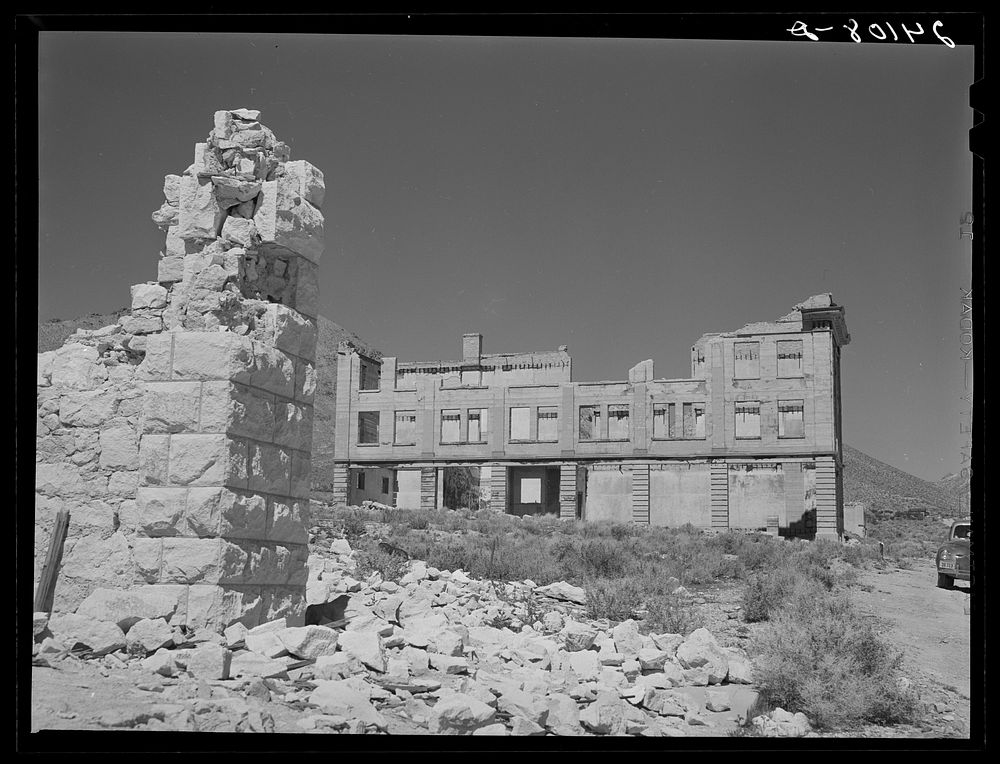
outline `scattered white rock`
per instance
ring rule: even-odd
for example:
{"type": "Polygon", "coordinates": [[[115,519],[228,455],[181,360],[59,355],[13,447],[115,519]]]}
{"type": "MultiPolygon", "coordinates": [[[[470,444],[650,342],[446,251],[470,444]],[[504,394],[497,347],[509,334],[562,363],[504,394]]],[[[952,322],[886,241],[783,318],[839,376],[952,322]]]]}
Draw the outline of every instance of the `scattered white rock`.
{"type": "Polygon", "coordinates": [[[495,709],[471,696],[459,692],[440,698],[429,715],[428,726],[430,732],[436,734],[470,734],[492,722],[496,713],[495,709]]]}
{"type": "Polygon", "coordinates": [[[288,653],[302,659],[314,659],[321,656],[333,654],[336,650],[338,642],[338,632],[325,626],[310,625],[299,627],[291,627],[275,632],[277,637],[288,653]]]}
{"type": "Polygon", "coordinates": [[[173,630],[169,623],[163,618],[156,619],[143,619],[133,624],[126,635],[126,642],[129,652],[142,650],[143,654],[153,653],[161,648],[170,647],[173,643],[173,630]]]}
{"type": "Polygon", "coordinates": [[[49,620],[48,628],[56,638],[71,647],[79,643],[87,646],[92,653],[99,656],[126,647],[125,633],[113,622],[100,621],[85,615],[66,613],[54,613],[49,620]]]}
{"type": "Polygon", "coordinates": [[[676,658],[682,667],[688,669],[703,669],[707,674],[707,684],[719,684],[725,680],[729,670],[729,666],[727,654],[719,644],[708,629],[698,628],[677,648],[676,658]]]}
{"type": "Polygon", "coordinates": [[[586,604],[586,593],[583,588],[574,586],[568,583],[563,581],[535,588],[536,592],[552,598],[584,605],[586,604]]]}

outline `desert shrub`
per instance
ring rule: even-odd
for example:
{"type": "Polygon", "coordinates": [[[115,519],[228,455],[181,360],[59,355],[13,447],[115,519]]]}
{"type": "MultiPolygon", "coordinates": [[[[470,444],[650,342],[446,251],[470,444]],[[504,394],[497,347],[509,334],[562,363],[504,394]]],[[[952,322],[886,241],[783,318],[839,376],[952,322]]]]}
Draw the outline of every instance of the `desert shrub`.
{"type": "Polygon", "coordinates": [[[430,524],[430,512],[426,510],[408,510],[405,519],[405,523],[410,529],[417,530],[423,530],[428,528],[430,524]]]}
{"type": "Polygon", "coordinates": [[[858,723],[892,724],[913,721],[918,711],[916,696],[899,686],[897,680],[903,654],[880,637],[871,621],[859,614],[847,598],[838,594],[818,593],[815,588],[799,594],[759,632],[752,645],[755,677],[762,699],[771,706],[780,706],[792,712],[803,711],[819,728],[838,728],[858,723]]]}
{"type": "Polygon", "coordinates": [[[397,582],[407,571],[407,561],[403,557],[387,553],[377,547],[358,549],[356,574],[360,578],[365,579],[374,572],[380,573],[383,580],[397,582]]]}
{"type": "Polygon", "coordinates": [[[744,590],[741,612],[744,620],[751,623],[765,621],[769,618],[772,612],[776,610],[780,602],[775,600],[775,592],[765,576],[758,574],[754,574],[748,580],[744,590]]]}
{"type": "Polygon", "coordinates": [[[582,542],[577,550],[577,555],[583,569],[583,576],[588,577],[619,578],[627,573],[634,558],[628,546],[610,539],[587,539],[582,542]]]}
{"type": "Polygon", "coordinates": [[[612,538],[620,541],[641,535],[642,529],[634,524],[630,523],[628,524],[616,524],[611,526],[610,531],[612,538]]]}
{"type": "Polygon", "coordinates": [[[611,620],[620,621],[632,618],[642,603],[644,594],[636,579],[632,578],[609,579],[595,578],[584,584],[587,595],[587,611],[589,616],[596,619],[606,618],[611,620]]]}
{"type": "Polygon", "coordinates": [[[340,519],[341,532],[350,540],[354,540],[362,536],[366,533],[367,529],[365,513],[361,510],[356,510],[344,514],[340,519]]]}
{"type": "Polygon", "coordinates": [[[693,631],[703,625],[702,620],[695,609],[684,602],[682,598],[670,594],[649,596],[646,601],[646,608],[647,612],[644,622],[645,627],[654,632],[679,634],[688,635],[693,631]]]}
{"type": "Polygon", "coordinates": [[[745,568],[749,571],[755,571],[772,569],[778,566],[784,556],[789,551],[785,541],[765,536],[755,535],[744,541],[735,552],[745,568]]]}
{"type": "Polygon", "coordinates": [[[806,585],[808,579],[805,573],[792,567],[782,566],[772,571],[755,573],[750,576],[745,587],[741,611],[745,622],[757,622],[766,621],[784,605],[788,602],[798,587],[806,585]]]}

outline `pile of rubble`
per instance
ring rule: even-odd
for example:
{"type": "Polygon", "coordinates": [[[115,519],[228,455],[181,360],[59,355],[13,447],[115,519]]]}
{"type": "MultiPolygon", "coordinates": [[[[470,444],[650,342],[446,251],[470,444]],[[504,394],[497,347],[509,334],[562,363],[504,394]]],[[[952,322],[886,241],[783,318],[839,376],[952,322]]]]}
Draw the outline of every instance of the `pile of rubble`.
{"type": "Polygon", "coordinates": [[[638,622],[591,621],[582,615],[583,590],[563,582],[541,587],[529,581],[507,583],[473,580],[461,570],[443,571],[414,560],[398,583],[384,580],[378,572],[359,580],[355,552],[345,539],[310,555],[306,626],[289,626],[283,618],[248,629],[239,622],[219,633],[171,625],[176,601],[144,592],[97,590],[72,613],[36,617],[36,663],[51,663],[68,653],[103,662],[102,671],[127,670],[140,690],[163,693],[155,710],[129,719],[108,718],[106,725],[152,728],[269,730],[283,713],[297,730],[311,732],[508,735],[619,735],[674,736],[710,734],[724,711],[735,719],[736,705],[749,705],[750,687],[734,698],[751,679],[749,660],[741,650],[724,647],[703,627],[689,634],[640,634],[638,622]]]}

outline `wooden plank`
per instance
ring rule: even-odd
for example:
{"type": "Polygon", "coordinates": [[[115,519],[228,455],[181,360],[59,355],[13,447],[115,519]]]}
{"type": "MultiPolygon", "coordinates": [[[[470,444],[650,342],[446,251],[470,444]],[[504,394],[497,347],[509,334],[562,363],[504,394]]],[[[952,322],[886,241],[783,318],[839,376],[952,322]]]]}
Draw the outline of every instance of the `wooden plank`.
{"type": "Polygon", "coordinates": [[[53,533],[50,539],[45,562],[41,574],[34,602],[34,612],[50,612],[53,604],[55,584],[69,522],[69,510],[60,508],[57,513],[53,533]]]}

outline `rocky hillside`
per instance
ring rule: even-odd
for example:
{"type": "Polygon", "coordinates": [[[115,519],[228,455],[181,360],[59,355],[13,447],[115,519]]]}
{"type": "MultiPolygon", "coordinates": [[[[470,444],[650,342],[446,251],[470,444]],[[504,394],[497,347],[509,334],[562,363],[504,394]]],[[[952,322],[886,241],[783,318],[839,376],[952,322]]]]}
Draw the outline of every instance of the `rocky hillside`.
{"type": "Polygon", "coordinates": [[[953,516],[958,505],[955,496],[937,484],[921,479],[878,460],[861,451],[844,445],[844,486],[845,502],[864,502],[870,512],[884,516],[914,515],[921,516],[925,514],[932,517],[953,516]]]}
{"type": "Polygon", "coordinates": [[[935,482],[936,486],[951,497],[962,497],[967,498],[970,490],[970,481],[968,477],[962,477],[959,473],[954,473],[946,476],[935,482]]]}
{"type": "Polygon", "coordinates": [[[93,330],[117,323],[120,317],[130,312],[128,307],[124,307],[109,313],[95,313],[72,319],[52,319],[38,324],[38,331],[37,338],[38,352],[46,352],[62,346],[66,339],[78,329],[84,329],[93,330]]]}

